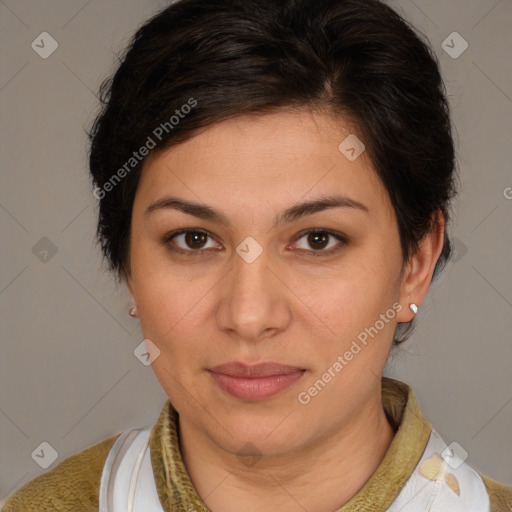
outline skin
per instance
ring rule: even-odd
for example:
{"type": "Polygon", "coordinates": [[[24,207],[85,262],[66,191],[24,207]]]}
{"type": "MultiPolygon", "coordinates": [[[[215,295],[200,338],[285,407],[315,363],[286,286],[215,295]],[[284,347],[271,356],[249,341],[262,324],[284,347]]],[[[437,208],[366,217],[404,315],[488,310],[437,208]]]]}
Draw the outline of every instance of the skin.
{"type": "Polygon", "coordinates": [[[133,208],[127,283],[137,309],[144,335],[161,350],[151,367],[180,416],[181,449],[186,468],[201,498],[213,512],[266,512],[273,510],[329,512],[347,503],[377,469],[395,435],[381,404],[381,377],[390,352],[396,323],[413,319],[409,303],[423,303],[443,244],[443,217],[439,216],[438,229],[427,235],[409,262],[403,262],[396,219],[389,197],[365,153],[351,163],[337,147],[354,130],[342,119],[310,110],[282,110],[259,116],[244,115],[213,125],[186,142],[146,158],[133,208]],[[273,361],[306,369],[305,375],[286,390],[264,401],[250,402],[231,397],[217,386],[207,369],[232,360],[250,364],[273,361]],[[298,401],[298,394],[308,390],[349,347],[358,334],[374,324],[396,302],[403,308],[306,406],[298,401]],[[274,227],[274,219],[289,206],[336,192],[366,205],[368,212],[348,207],[330,208],[274,227]],[[147,208],[166,195],[205,204],[225,214],[231,225],[198,218],[171,208],[159,208],[146,215],[147,208]],[[264,251],[254,262],[248,264],[235,250],[247,236],[254,238],[264,251]],[[343,233],[349,240],[344,245],[328,234],[322,244],[299,232],[314,228],[343,233]],[[166,235],[183,228],[208,230],[210,236],[201,241],[182,236],[164,242],[166,235]],[[189,256],[172,251],[172,246],[191,252],[204,248],[206,253],[189,256]],[[327,256],[310,255],[336,247],[340,250],[327,256]],[[254,460],[237,455],[245,445],[244,453],[253,450],[254,460]]]}

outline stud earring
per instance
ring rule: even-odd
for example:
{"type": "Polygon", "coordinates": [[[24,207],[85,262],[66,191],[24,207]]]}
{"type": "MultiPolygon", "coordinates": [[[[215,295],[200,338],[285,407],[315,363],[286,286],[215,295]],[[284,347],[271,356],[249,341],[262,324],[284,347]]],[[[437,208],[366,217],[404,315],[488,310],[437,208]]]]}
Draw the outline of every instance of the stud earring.
{"type": "Polygon", "coordinates": [[[416,304],[412,303],[409,306],[411,310],[414,314],[416,314],[418,310],[418,306],[416,304]]]}
{"type": "Polygon", "coordinates": [[[129,311],[129,315],[134,318],[137,317],[137,311],[135,307],[131,307],[129,311]]]}

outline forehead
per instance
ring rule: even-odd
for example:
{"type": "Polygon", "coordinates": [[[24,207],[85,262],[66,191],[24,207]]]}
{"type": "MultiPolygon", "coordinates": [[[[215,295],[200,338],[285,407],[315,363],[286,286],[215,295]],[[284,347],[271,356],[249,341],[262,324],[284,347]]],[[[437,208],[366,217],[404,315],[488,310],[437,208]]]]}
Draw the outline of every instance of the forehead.
{"type": "Polygon", "coordinates": [[[231,206],[240,215],[240,210],[269,207],[274,211],[279,211],[298,201],[335,194],[341,194],[368,205],[377,213],[391,208],[388,195],[365,151],[355,160],[347,158],[345,141],[354,144],[359,138],[351,125],[338,117],[307,110],[285,110],[262,115],[243,115],[212,125],[187,141],[163,151],[150,154],[145,161],[137,195],[145,204],[156,201],[166,193],[214,205],[229,213],[231,206]]]}

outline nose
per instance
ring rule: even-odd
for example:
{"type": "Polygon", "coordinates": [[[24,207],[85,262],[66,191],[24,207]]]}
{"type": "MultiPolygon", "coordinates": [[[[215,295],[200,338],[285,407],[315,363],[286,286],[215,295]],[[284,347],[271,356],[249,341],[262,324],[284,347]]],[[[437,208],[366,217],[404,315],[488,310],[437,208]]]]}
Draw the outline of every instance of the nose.
{"type": "Polygon", "coordinates": [[[270,256],[269,251],[264,250],[254,261],[246,260],[237,253],[233,255],[233,268],[224,281],[219,303],[216,312],[218,328],[229,333],[232,337],[241,341],[254,342],[273,336],[286,329],[290,322],[292,314],[289,301],[292,294],[279,275],[277,264],[270,256]]]}

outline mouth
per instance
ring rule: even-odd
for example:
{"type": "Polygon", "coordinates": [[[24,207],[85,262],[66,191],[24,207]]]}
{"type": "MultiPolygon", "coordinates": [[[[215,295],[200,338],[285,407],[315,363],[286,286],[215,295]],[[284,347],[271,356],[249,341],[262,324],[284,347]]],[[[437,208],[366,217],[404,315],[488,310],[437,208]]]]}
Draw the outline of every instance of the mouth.
{"type": "Polygon", "coordinates": [[[251,366],[246,365],[242,363],[234,362],[229,364],[220,365],[208,370],[213,379],[221,390],[238,399],[249,401],[260,401],[270,398],[287,389],[300,379],[307,370],[304,369],[272,362],[251,366]]]}

